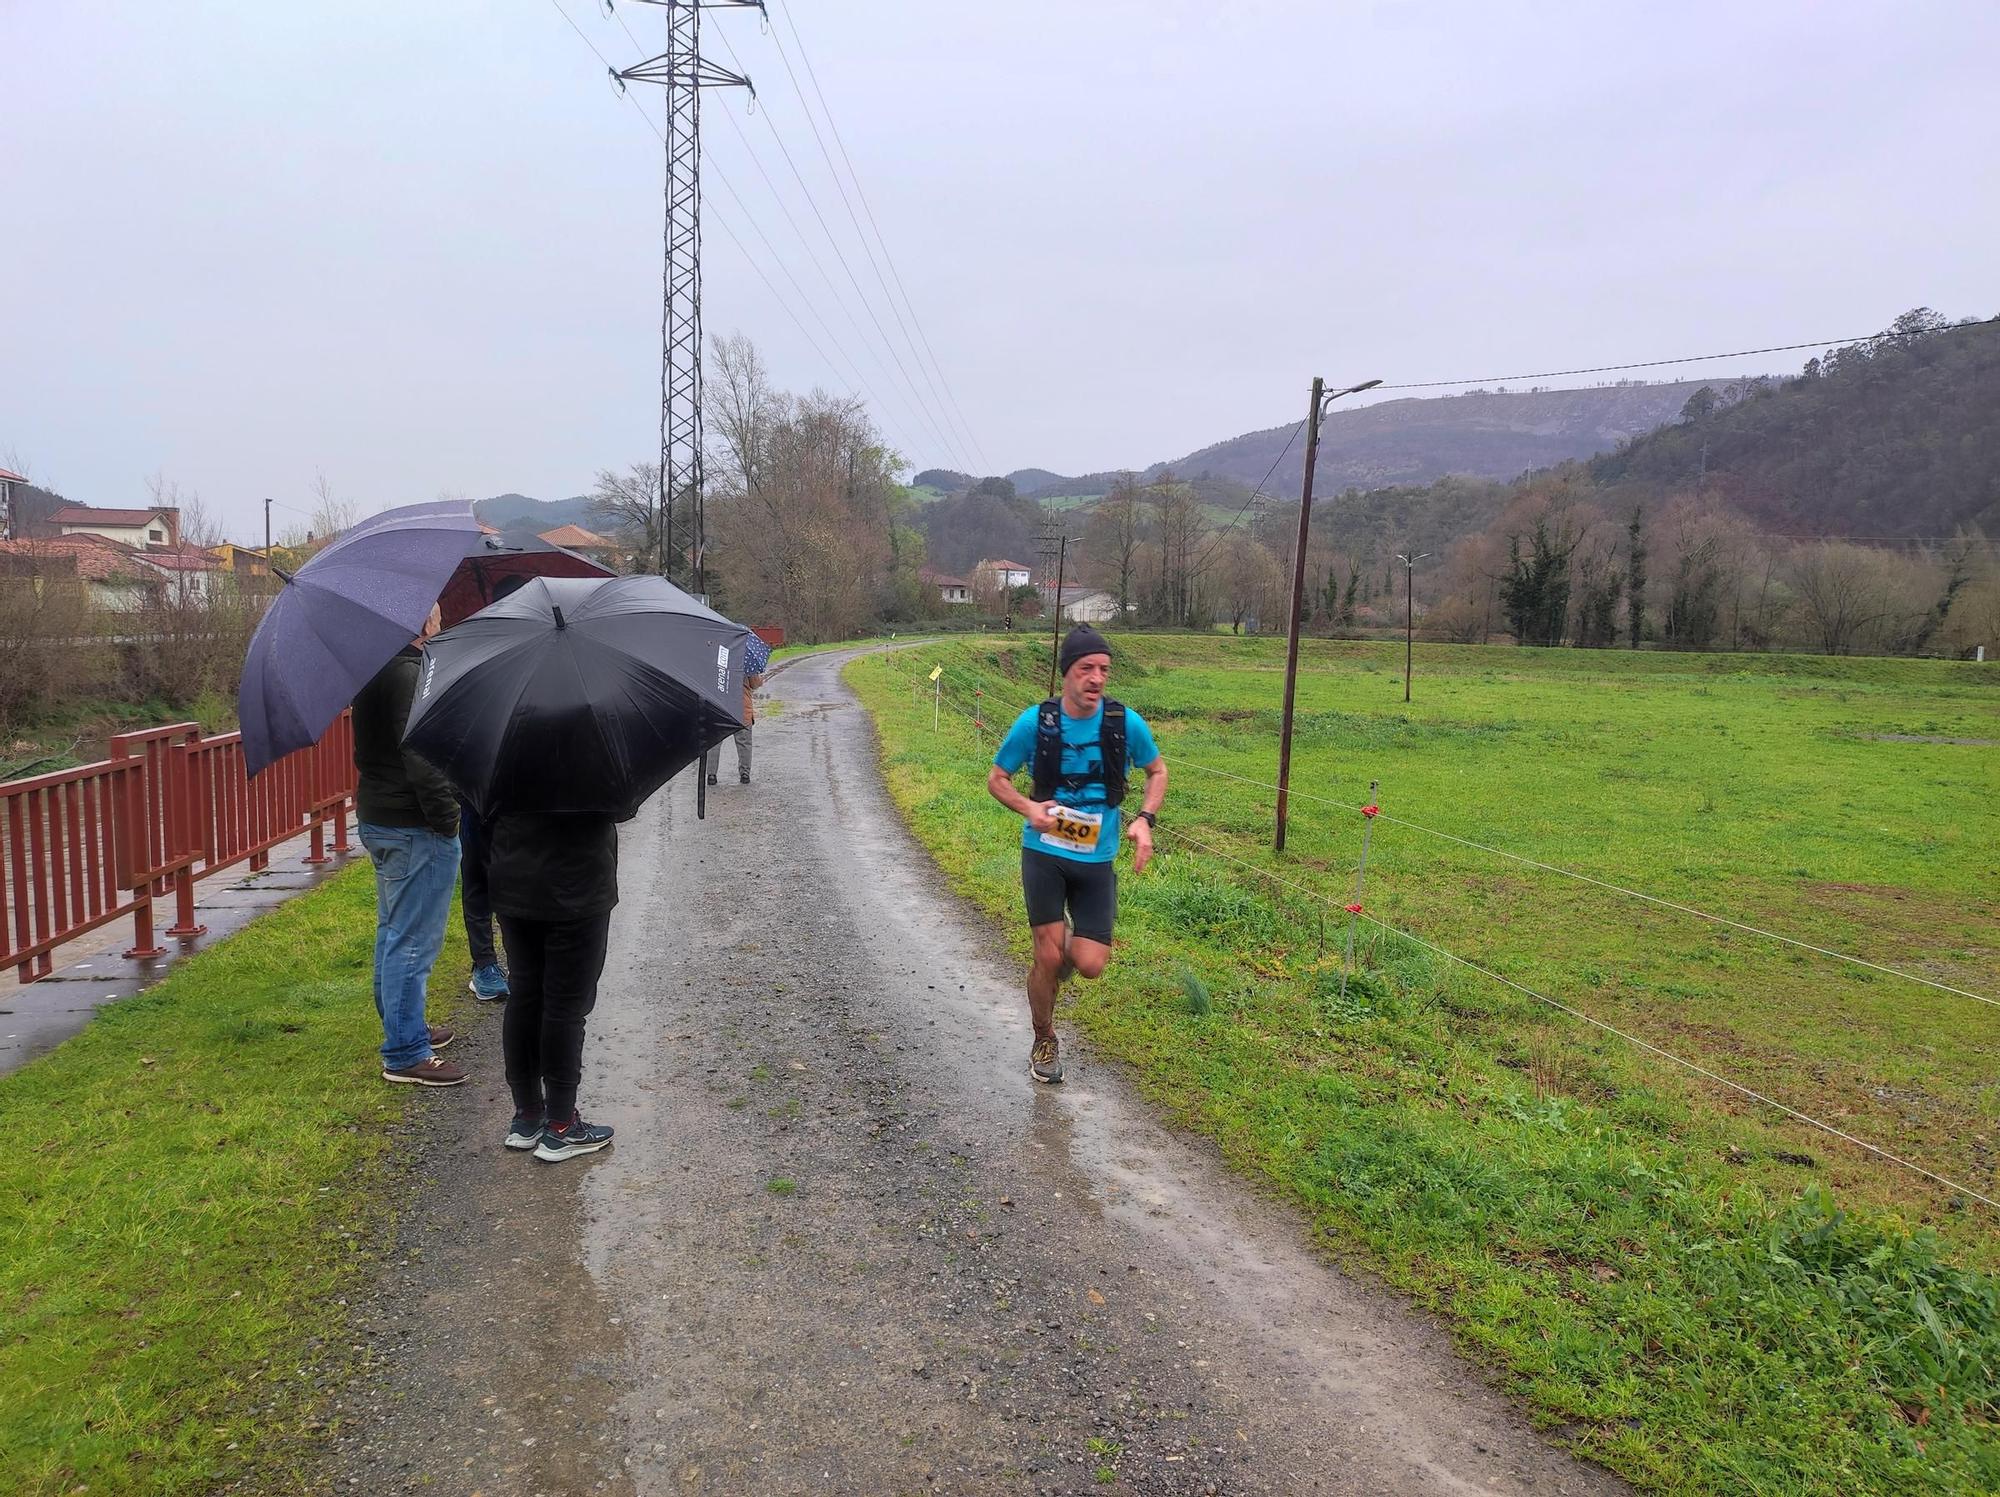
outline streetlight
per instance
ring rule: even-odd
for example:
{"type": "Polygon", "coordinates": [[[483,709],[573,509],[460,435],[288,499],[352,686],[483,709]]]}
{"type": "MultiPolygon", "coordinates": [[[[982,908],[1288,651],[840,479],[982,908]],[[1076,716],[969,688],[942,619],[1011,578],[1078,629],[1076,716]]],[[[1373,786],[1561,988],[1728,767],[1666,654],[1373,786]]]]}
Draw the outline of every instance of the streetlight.
{"type": "Polygon", "coordinates": [[[1415,562],[1427,558],[1431,553],[1420,553],[1414,556],[1397,555],[1396,560],[1403,562],[1406,568],[1406,647],[1405,702],[1410,703],[1413,645],[1413,570],[1415,562]]]}
{"type": "Polygon", "coordinates": [[[1323,378],[1313,378],[1308,418],[1308,431],[1288,635],[1288,652],[1283,705],[1274,851],[1284,851],[1287,824],[1289,775],[1306,556],[1320,426],[1327,405],[1336,399],[1371,389],[1383,382],[1375,378],[1329,393],[1325,391],[1323,378]]]}

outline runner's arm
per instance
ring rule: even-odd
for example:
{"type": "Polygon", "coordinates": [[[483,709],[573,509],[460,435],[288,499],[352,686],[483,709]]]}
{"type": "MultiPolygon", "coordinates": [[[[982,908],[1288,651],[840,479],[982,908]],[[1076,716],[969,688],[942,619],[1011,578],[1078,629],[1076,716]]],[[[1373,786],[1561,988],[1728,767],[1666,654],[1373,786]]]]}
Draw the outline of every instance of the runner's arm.
{"type": "Polygon", "coordinates": [[[987,787],[993,798],[1024,819],[1038,832],[1050,831],[1054,823],[1054,802],[1037,802],[1022,794],[1015,786],[1011,775],[996,763],[989,768],[987,787]]]}
{"type": "Polygon", "coordinates": [[[1145,812],[1157,813],[1163,804],[1168,782],[1168,775],[1163,755],[1157,755],[1144,769],[1145,781],[1140,814],[1132,816],[1128,834],[1134,849],[1134,872],[1142,872],[1153,856],[1153,827],[1142,817],[1145,812]]]}

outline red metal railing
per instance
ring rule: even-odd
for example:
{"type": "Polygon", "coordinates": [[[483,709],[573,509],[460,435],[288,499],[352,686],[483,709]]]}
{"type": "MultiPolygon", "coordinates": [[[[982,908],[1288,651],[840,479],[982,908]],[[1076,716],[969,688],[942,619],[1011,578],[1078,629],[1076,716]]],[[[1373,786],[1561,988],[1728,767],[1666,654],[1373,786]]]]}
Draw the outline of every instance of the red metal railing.
{"type": "Polygon", "coordinates": [[[134,920],[131,958],[163,954],[154,930],[154,902],[172,896],[174,919],[164,934],[191,938],[205,931],[195,920],[194,885],[200,879],[246,860],[254,870],[268,866],[270,849],[304,832],[310,837],[309,865],[349,849],[348,823],[355,786],[351,722],[345,713],[317,743],[282,759],[252,781],[245,774],[240,733],[205,738],[197,724],[184,723],[116,736],[103,762],[0,785],[0,968],[14,966],[23,984],[50,974],[54,948],[129,914],[134,920]]]}

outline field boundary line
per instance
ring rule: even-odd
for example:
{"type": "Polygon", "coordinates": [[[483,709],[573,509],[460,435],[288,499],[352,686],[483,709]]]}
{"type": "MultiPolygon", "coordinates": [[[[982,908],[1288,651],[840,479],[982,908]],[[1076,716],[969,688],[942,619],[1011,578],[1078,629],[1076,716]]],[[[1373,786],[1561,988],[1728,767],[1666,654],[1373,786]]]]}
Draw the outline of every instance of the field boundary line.
{"type": "Polygon", "coordinates": [[[2000,1201],[1935,1172],[1684,1057],[1542,993],[1414,933],[1396,927],[1360,909],[1343,905],[1321,892],[1197,841],[1178,828],[1162,828],[1168,835],[1211,856],[1238,865],[1291,890],[1354,915],[1383,930],[1406,939],[1476,973],[1693,1072],[1753,1100],[1999,1211],[2000,1201]]]}
{"type": "MultiPolygon", "coordinates": [[[[1436,829],[1378,810],[1376,819],[1561,876],[1849,964],[1999,1008],[2000,1000],[1900,969],[1877,963],[1662,897],[1436,829]]],[[[1277,786],[1198,763],[1184,757],[1176,757],[1174,764],[1276,792],[1277,786]]],[[[1361,814],[1361,808],[1292,788],[1289,796],[1361,814]]]]}

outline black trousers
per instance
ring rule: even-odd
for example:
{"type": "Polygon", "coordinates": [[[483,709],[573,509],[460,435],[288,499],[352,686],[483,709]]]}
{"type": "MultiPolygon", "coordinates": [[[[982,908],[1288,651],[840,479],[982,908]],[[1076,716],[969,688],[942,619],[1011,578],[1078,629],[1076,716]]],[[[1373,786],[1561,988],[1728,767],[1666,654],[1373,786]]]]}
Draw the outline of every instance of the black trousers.
{"type": "Polygon", "coordinates": [[[498,965],[494,936],[494,917],[488,888],[486,831],[478,815],[469,804],[460,800],[459,840],[461,849],[460,872],[462,917],[474,968],[498,965]]]}
{"type": "Polygon", "coordinates": [[[605,957],[611,913],[607,911],[567,922],[547,922],[500,915],[499,923],[510,961],[510,992],[502,1025],[505,1072],[517,1111],[563,1120],[575,1113],[587,1014],[593,1010],[605,957]]]}

